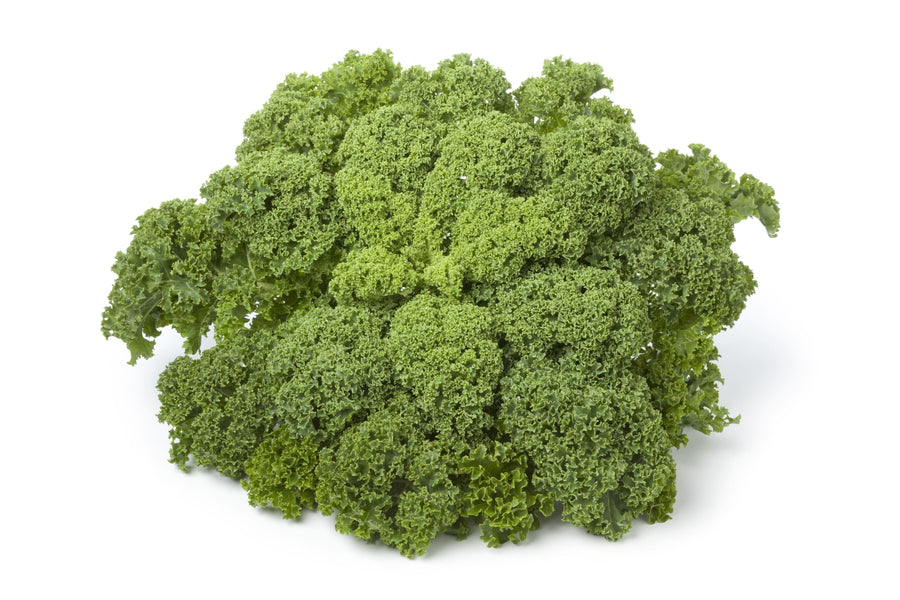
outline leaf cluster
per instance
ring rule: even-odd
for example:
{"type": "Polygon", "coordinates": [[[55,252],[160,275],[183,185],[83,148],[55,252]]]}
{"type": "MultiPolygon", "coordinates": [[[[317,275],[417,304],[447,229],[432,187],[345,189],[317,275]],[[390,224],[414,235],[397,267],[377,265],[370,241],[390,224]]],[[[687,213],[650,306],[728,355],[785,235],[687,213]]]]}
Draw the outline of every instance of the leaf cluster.
{"type": "Polygon", "coordinates": [[[292,74],[280,84],[264,107],[247,120],[235,164],[211,174],[198,199],[167,201],[139,216],[129,248],[117,255],[113,270],[118,275],[102,318],[102,333],[125,341],[133,362],[153,355],[154,339],[169,325],[183,337],[185,354],[170,363],[159,378],[160,420],[171,426],[171,460],[183,468],[205,465],[242,482],[253,505],[274,507],[291,519],[312,508],[335,515],[337,529],[365,540],[379,540],[408,556],[420,555],[439,534],[465,535],[474,525],[489,546],[521,541],[556,509],[565,521],[615,540],[640,516],[654,522],[668,519],[676,496],[673,449],[685,443],[688,426],[708,434],[736,421],[720,403],[715,334],[735,323],[756,285],[751,272],[731,250],[734,222],[754,216],[775,236],[779,210],[771,188],[748,175],[738,178],[704,146],[652,155],[632,131],[632,114],[598,93],[613,86],[599,66],[555,58],[513,92],[501,69],[461,53],[434,69],[401,68],[387,51],[367,55],[352,52],[322,75],[292,74]],[[213,331],[216,345],[200,353],[200,338],[213,331]]]}

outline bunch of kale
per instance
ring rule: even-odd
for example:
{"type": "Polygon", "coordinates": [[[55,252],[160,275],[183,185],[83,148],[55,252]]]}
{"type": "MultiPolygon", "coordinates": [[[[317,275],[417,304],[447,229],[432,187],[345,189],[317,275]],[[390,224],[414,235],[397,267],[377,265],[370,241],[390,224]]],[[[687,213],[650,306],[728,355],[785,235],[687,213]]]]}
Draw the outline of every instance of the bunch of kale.
{"type": "Polygon", "coordinates": [[[599,66],[554,58],[511,94],[502,70],[459,54],[430,72],[418,66],[403,70],[387,52],[352,53],[321,76],[290,75],[245,126],[236,165],[213,173],[201,191],[202,200],[172,200],[141,215],[128,251],[118,254],[113,270],[118,275],[103,316],[103,333],[126,341],[133,361],[151,355],[161,328],[170,325],[185,338],[185,355],[173,360],[160,377],[161,420],[171,425],[172,459],[177,465],[202,464],[243,482],[252,504],[277,507],[292,519],[305,507],[336,514],[337,529],[367,540],[379,539],[408,556],[420,555],[441,532],[463,536],[477,523],[488,545],[520,541],[559,505],[564,520],[615,540],[642,514],[652,522],[668,519],[675,497],[674,448],[686,442],[685,427],[717,432],[734,420],[718,402],[715,335],[735,322],[756,285],[751,272],[730,249],[735,221],[757,216],[773,236],[778,228],[778,208],[771,188],[746,174],[739,179],[701,145],[689,157],[670,150],[655,157],[636,139],[631,112],[594,93],[612,87],[599,66]],[[198,354],[201,338],[213,328],[216,346],[198,354]]]}

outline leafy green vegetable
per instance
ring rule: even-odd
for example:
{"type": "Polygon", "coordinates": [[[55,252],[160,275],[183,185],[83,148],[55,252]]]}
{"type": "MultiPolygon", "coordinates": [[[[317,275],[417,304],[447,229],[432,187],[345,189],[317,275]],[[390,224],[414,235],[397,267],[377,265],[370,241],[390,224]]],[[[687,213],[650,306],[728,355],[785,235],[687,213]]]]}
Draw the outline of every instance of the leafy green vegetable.
{"type": "Polygon", "coordinates": [[[612,85],[599,66],[555,58],[512,93],[502,71],[461,53],[434,69],[400,69],[388,51],[366,55],[352,52],[323,75],[290,75],[245,126],[236,164],[211,174],[198,200],[171,200],[139,217],[129,249],[118,255],[113,269],[118,276],[103,315],[102,332],[126,342],[133,362],[153,354],[154,340],[167,325],[183,335],[185,354],[171,362],[159,378],[160,420],[171,425],[172,462],[207,466],[242,481],[252,505],[277,507],[289,519],[312,507],[336,515],[337,529],[366,540],[378,539],[411,557],[422,553],[439,533],[463,536],[476,524],[488,546],[520,541],[556,509],[566,521],[613,540],[625,534],[638,516],[653,522],[668,520],[676,496],[673,449],[687,442],[686,427],[709,433],[736,421],[718,401],[719,373],[714,335],[735,323],[756,285],[751,272],[731,250],[734,222],[756,216],[773,237],[779,228],[778,207],[771,188],[746,174],[739,179],[705,147],[693,144],[690,156],[671,150],[654,157],[633,133],[631,113],[596,93],[612,85]],[[213,330],[216,345],[199,353],[201,338],[213,330]]]}

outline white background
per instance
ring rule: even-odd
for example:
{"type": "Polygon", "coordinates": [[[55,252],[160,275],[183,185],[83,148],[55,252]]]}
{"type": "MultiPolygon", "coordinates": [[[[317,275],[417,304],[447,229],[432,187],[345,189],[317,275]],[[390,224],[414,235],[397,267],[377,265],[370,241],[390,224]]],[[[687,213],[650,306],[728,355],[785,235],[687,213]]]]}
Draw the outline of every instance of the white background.
{"type": "Polygon", "coordinates": [[[898,489],[897,280],[898,172],[897,15],[887,2],[554,2],[420,2],[248,3],[126,2],[4,3],[0,13],[0,226],[3,308],[0,512],[0,595],[6,598],[391,597],[748,597],[830,593],[861,598],[897,597],[898,489]],[[196,196],[207,175],[232,161],[243,124],[288,72],[320,73],[351,49],[368,51],[390,48],[401,65],[434,68],[439,60],[464,51],[502,68],[514,87],[556,55],[602,64],[615,84],[614,101],[634,111],[638,135],[654,152],[703,142],[737,173],[750,172],[774,187],[782,208],[782,234],[771,240],[757,221],[738,225],[736,250],[755,272],[760,286],[736,327],[720,337],[723,403],[744,417],[741,424],[677,450],[679,495],[672,522],[650,526],[640,522],[621,542],[611,543],[553,519],[521,545],[489,549],[474,535],[464,542],[440,539],[426,556],[410,562],[392,550],[337,534],[330,519],[309,511],[298,524],[248,506],[240,485],[212,473],[184,474],[168,462],[167,428],[156,421],[155,377],[178,350],[178,340],[164,335],[156,358],[129,368],[124,344],[100,336],[100,316],[111,284],[114,253],[126,247],[135,216],[167,199],[196,196]]]}

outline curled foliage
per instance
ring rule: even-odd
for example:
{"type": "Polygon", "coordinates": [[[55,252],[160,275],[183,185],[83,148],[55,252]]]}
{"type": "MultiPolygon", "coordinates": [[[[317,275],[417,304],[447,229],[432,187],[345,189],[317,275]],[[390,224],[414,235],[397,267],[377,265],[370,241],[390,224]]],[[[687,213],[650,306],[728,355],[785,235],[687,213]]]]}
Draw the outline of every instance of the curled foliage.
{"type": "Polygon", "coordinates": [[[337,529],[365,540],[379,540],[408,556],[420,555],[440,533],[464,536],[476,525],[488,546],[520,542],[556,509],[566,521],[609,539],[619,539],[639,516],[653,522],[668,520],[675,500],[673,449],[687,442],[686,427],[709,433],[737,421],[717,400],[721,380],[713,336],[735,323],[757,283],[732,250],[734,223],[755,216],[773,237],[779,228],[778,206],[771,188],[749,175],[738,178],[704,146],[692,145],[690,156],[671,150],[655,156],[636,139],[631,112],[596,94],[613,86],[599,66],[555,58],[513,92],[501,70],[461,53],[434,69],[401,68],[387,51],[353,53],[321,75],[289,75],[246,125],[236,164],[211,174],[198,200],[171,200],[139,216],[130,247],[117,255],[113,270],[118,275],[102,318],[103,334],[124,340],[134,361],[153,354],[154,340],[168,325],[184,337],[185,354],[171,362],[159,378],[160,420],[171,425],[173,463],[210,467],[242,482],[252,505],[274,507],[290,519],[313,507],[335,516],[337,529]],[[199,353],[201,338],[213,330],[216,345],[199,353]]]}

